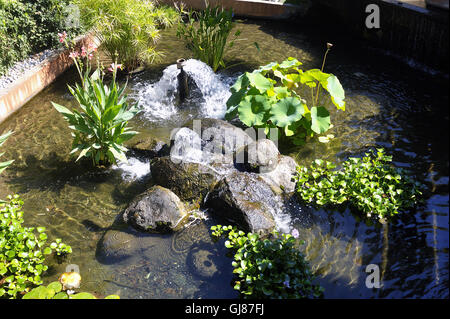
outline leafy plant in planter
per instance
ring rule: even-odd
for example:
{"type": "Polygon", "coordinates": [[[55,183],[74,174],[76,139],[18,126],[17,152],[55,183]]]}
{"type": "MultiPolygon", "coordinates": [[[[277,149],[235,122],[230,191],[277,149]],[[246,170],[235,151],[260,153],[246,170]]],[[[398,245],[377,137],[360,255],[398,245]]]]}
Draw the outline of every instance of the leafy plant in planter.
{"type": "Polygon", "coordinates": [[[265,129],[267,135],[272,127],[280,129],[284,136],[289,137],[296,144],[303,144],[307,136],[312,137],[314,133],[319,134],[325,133],[331,126],[330,113],[319,101],[319,93],[321,88],[328,92],[334,105],[340,110],[345,110],[345,92],[336,75],[323,72],[326,56],[332,45],[328,44],[321,70],[315,69],[304,71],[298,67],[303,64],[294,58],[290,57],[281,63],[273,62],[259,68],[251,73],[247,72],[241,75],[230,89],[231,95],[227,102],[226,120],[230,120],[237,116],[247,126],[265,129]],[[302,85],[310,90],[310,96],[300,96],[296,89],[302,85]]]}
{"type": "Polygon", "coordinates": [[[160,37],[160,30],[173,25],[179,21],[179,12],[173,8],[165,6],[158,6],[156,1],[146,0],[74,0],[80,9],[81,19],[86,28],[94,30],[96,35],[102,43],[102,47],[111,60],[116,60],[123,64],[128,71],[134,70],[140,66],[151,63],[156,59],[161,58],[161,53],[156,50],[156,44],[160,37]]]}
{"type": "Polygon", "coordinates": [[[42,283],[41,275],[47,270],[48,266],[44,264],[45,260],[45,256],[52,253],[51,245],[46,245],[47,237],[44,227],[25,227],[22,225],[24,221],[22,207],[23,203],[20,199],[18,195],[8,196],[9,202],[4,203],[0,203],[0,298],[16,298],[18,295],[26,292],[31,288],[42,283]]]}
{"type": "Polygon", "coordinates": [[[109,85],[104,84],[104,71],[99,68],[90,75],[91,68],[89,60],[92,56],[92,49],[81,48],[81,53],[72,51],[71,56],[80,75],[81,85],[76,83],[74,87],[69,86],[69,90],[79,104],[80,111],[76,109],[70,110],[59,104],[52,102],[55,109],[63,115],[72,130],[73,141],[71,154],[79,153],[77,161],[83,157],[90,158],[94,165],[110,165],[118,161],[128,162],[125,154],[127,150],[122,144],[138,133],[127,127],[129,121],[140,111],[137,104],[129,106],[127,100],[127,96],[124,92],[127,84],[121,87],[117,84],[116,79],[117,70],[121,65],[113,63],[109,69],[112,73],[112,79],[109,85]]]}
{"type": "Polygon", "coordinates": [[[314,277],[310,270],[308,265],[297,246],[303,242],[297,243],[298,231],[294,230],[292,234],[281,234],[274,232],[271,238],[262,239],[258,234],[250,233],[246,234],[235,227],[229,226],[216,225],[211,227],[213,237],[217,240],[225,235],[225,246],[234,252],[233,272],[238,277],[233,288],[239,291],[244,298],[320,298],[323,294],[323,289],[312,283],[314,277]]]}
{"type": "MultiPolygon", "coordinates": [[[[221,67],[226,67],[223,58],[228,39],[231,32],[234,27],[232,10],[225,10],[219,6],[213,7],[207,6],[203,11],[188,11],[187,23],[180,23],[178,27],[177,36],[186,40],[188,47],[194,52],[194,58],[198,59],[209,65],[215,73],[221,67]]],[[[228,42],[229,47],[233,46],[235,40],[228,42]]],[[[240,34],[239,30],[234,33],[236,39],[240,34]]]]}
{"type": "Polygon", "coordinates": [[[398,211],[414,207],[419,201],[419,196],[422,195],[423,185],[413,180],[404,169],[394,167],[390,164],[392,157],[386,155],[383,149],[378,149],[376,154],[372,152],[368,153],[362,158],[351,157],[343,163],[341,169],[335,170],[336,166],[330,162],[316,159],[309,167],[299,166],[295,177],[297,192],[301,199],[309,203],[314,203],[319,206],[326,205],[339,205],[347,202],[363,213],[368,218],[377,218],[381,223],[396,215],[398,211]]]}

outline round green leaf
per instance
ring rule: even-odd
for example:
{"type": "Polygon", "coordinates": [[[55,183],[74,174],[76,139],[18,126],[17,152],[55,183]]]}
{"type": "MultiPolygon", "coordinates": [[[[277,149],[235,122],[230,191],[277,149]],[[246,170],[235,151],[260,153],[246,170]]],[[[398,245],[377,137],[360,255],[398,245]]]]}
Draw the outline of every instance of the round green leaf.
{"type": "Polygon", "coordinates": [[[245,97],[241,102],[239,106],[239,117],[241,121],[245,124],[250,127],[256,125],[261,125],[265,124],[264,118],[265,118],[267,112],[270,108],[270,104],[264,96],[258,95],[251,95],[245,97]]]}
{"type": "Polygon", "coordinates": [[[260,93],[264,93],[272,87],[272,83],[266,78],[258,72],[253,72],[255,73],[246,73],[248,78],[250,82],[250,85],[254,87],[260,91],[260,93]]]}
{"type": "Polygon", "coordinates": [[[92,294],[85,292],[80,292],[82,293],[78,293],[70,296],[70,299],[97,299],[92,294]]]}
{"type": "Polygon", "coordinates": [[[277,103],[273,105],[270,111],[271,118],[269,118],[273,123],[279,127],[285,127],[301,119],[305,111],[303,104],[298,98],[292,97],[288,97],[283,99],[282,99],[277,103]]]}
{"type": "Polygon", "coordinates": [[[332,101],[338,109],[344,110],[345,112],[345,93],[343,88],[340,82],[336,76],[332,75],[330,75],[327,80],[326,89],[330,94],[331,96],[332,101]]]}
{"type": "Polygon", "coordinates": [[[59,293],[62,289],[62,287],[61,283],[57,282],[53,282],[48,285],[47,284],[47,288],[52,289],[55,293],[59,293]]]}
{"type": "Polygon", "coordinates": [[[311,118],[312,122],[311,124],[311,128],[315,133],[320,134],[324,133],[325,132],[329,129],[331,123],[330,122],[330,115],[327,109],[324,107],[318,106],[320,107],[312,107],[311,110],[311,118]]]}

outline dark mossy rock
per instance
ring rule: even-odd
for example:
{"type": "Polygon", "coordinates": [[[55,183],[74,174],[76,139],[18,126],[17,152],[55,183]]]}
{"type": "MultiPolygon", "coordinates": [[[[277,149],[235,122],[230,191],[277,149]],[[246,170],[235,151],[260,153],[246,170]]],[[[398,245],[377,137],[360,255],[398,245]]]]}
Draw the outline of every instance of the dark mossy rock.
{"type": "Polygon", "coordinates": [[[155,183],[171,190],[184,201],[193,201],[200,202],[222,177],[219,173],[207,165],[198,163],[184,162],[174,162],[170,157],[166,156],[167,157],[156,158],[151,161],[151,172],[153,180],[155,183]]]}
{"type": "Polygon", "coordinates": [[[160,186],[153,186],[153,187],[136,197],[124,212],[123,217],[124,222],[137,229],[150,232],[170,232],[180,230],[187,218],[187,212],[184,205],[178,197],[170,190],[160,186]]]}
{"type": "Polygon", "coordinates": [[[153,136],[147,135],[149,136],[142,136],[142,134],[138,134],[124,144],[129,150],[131,152],[138,156],[146,158],[151,158],[165,156],[169,154],[170,148],[165,142],[153,136]]]}
{"type": "Polygon", "coordinates": [[[271,186],[262,179],[256,174],[235,171],[222,179],[208,195],[205,203],[206,207],[211,208],[210,213],[223,220],[230,222],[239,226],[245,231],[256,232],[264,235],[269,233],[275,228],[276,224],[274,218],[275,212],[282,202],[281,198],[272,190],[271,186]]]}

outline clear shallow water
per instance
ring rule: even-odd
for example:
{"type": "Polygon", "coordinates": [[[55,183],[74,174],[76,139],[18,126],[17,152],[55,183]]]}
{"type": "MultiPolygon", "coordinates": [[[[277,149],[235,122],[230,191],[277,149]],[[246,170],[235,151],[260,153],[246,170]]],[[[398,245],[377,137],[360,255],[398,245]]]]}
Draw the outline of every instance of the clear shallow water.
{"type": "MultiPolygon", "coordinates": [[[[415,211],[402,213],[397,220],[387,226],[363,224],[349,212],[317,210],[299,206],[292,218],[292,226],[298,228],[305,243],[305,253],[325,290],[325,298],[448,298],[448,247],[448,79],[438,78],[402,65],[397,61],[334,35],[325,38],[320,31],[294,30],[272,22],[250,22],[238,24],[243,41],[237,41],[227,56],[227,65],[238,64],[220,73],[223,80],[275,60],[280,62],[289,56],[297,57],[307,69],[320,66],[325,42],[333,42],[334,46],[327,59],[326,71],[338,76],[346,91],[347,110],[339,113],[328,103],[334,127],[330,132],[337,137],[326,145],[313,140],[301,148],[280,146],[283,153],[293,156],[299,164],[309,164],[315,157],[340,162],[351,156],[361,156],[370,147],[383,147],[393,156],[396,165],[409,169],[430,188],[426,196],[426,204],[415,211]],[[381,289],[365,288],[365,266],[372,263],[380,266],[383,285],[381,289]],[[259,51],[251,44],[258,41],[259,51]]],[[[135,165],[128,169],[113,168],[107,171],[90,170],[69,160],[70,132],[61,116],[51,107],[50,100],[65,105],[72,103],[64,82],[75,80],[74,73],[69,72],[33,99],[13,116],[0,125],[0,133],[12,129],[16,133],[3,145],[4,159],[16,159],[0,178],[0,194],[2,198],[13,192],[19,193],[24,200],[25,220],[28,225],[45,225],[51,238],[60,237],[74,248],[74,252],[67,262],[79,265],[83,278],[82,289],[102,294],[119,293],[122,298],[227,298],[236,296],[230,284],[231,276],[223,275],[217,281],[198,279],[186,263],[190,246],[199,244],[192,237],[197,237],[209,245],[205,224],[189,231],[203,236],[155,236],[155,246],[119,263],[106,265],[98,261],[95,251],[103,232],[134,197],[151,184],[151,178],[137,158],[131,160],[135,165]],[[186,248],[173,251],[173,244],[186,248]]],[[[174,30],[169,30],[159,45],[166,53],[164,61],[130,81],[130,94],[162,78],[164,69],[179,58],[191,58],[190,53],[175,36],[174,30]]],[[[142,134],[155,135],[167,140],[171,129],[198,115],[195,104],[173,113],[168,120],[159,120],[143,113],[132,122],[142,134]]],[[[66,266],[54,264],[46,280],[55,280],[66,266]]],[[[224,274],[229,261],[223,251],[214,258],[225,263],[224,274]]]]}

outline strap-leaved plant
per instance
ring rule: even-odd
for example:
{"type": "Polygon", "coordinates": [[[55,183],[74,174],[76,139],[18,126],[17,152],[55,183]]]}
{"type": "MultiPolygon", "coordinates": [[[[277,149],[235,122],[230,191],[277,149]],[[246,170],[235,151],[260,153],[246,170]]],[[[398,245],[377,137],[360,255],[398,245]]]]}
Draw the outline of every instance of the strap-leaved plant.
{"type": "Polygon", "coordinates": [[[125,154],[127,150],[122,144],[138,133],[127,126],[129,121],[140,111],[137,104],[129,105],[125,94],[126,84],[122,87],[117,84],[116,79],[117,70],[121,65],[113,63],[109,69],[112,73],[112,79],[109,85],[105,85],[103,70],[99,68],[90,75],[91,68],[89,61],[91,50],[82,48],[81,53],[75,52],[71,54],[81,78],[81,84],[76,83],[74,87],[69,86],[69,90],[79,104],[79,109],[69,109],[52,101],[54,108],[63,115],[72,130],[73,141],[71,154],[78,153],[77,161],[83,157],[90,158],[95,166],[115,164],[117,161],[128,162],[125,154]],[[83,52],[88,59],[82,60],[83,52]]]}

